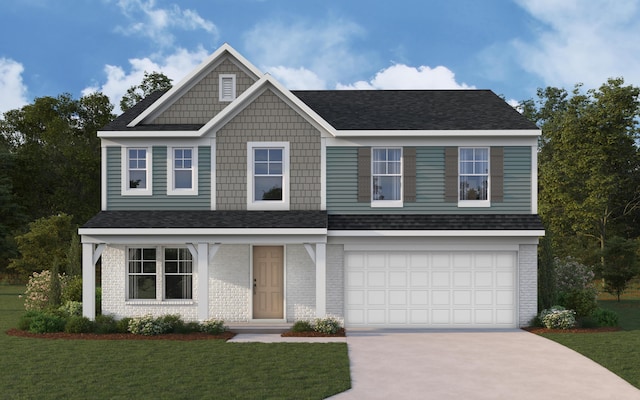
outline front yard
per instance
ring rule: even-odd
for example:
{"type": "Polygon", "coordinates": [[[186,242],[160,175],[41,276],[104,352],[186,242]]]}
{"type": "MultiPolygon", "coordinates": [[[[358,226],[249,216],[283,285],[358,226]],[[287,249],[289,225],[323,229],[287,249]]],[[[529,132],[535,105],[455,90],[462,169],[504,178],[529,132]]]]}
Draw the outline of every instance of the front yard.
{"type": "Polygon", "coordinates": [[[2,353],[0,360],[0,385],[3,399],[33,398],[104,399],[187,399],[210,398],[274,399],[322,399],[350,388],[349,360],[346,343],[280,343],[272,344],[250,343],[228,343],[217,340],[170,341],[124,340],[61,340],[22,338],[5,335],[8,329],[15,327],[24,310],[18,295],[24,292],[24,286],[0,286],[0,346],[2,353]]]}

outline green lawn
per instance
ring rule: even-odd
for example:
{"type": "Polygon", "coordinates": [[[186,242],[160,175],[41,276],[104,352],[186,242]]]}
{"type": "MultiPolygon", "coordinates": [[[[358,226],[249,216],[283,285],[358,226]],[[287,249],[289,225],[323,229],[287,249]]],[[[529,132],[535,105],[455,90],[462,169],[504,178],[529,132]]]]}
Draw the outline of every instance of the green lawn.
{"type": "Polygon", "coordinates": [[[272,344],[250,343],[228,343],[216,340],[176,341],[104,341],[19,338],[6,335],[6,330],[15,326],[24,309],[18,296],[25,287],[0,285],[0,386],[3,399],[59,398],[63,399],[198,399],[202,398],[283,399],[322,399],[350,388],[349,360],[346,343],[282,343],[272,344]]]}
{"type": "Polygon", "coordinates": [[[565,333],[543,334],[543,336],[562,344],[592,359],[626,380],[636,387],[640,388],[640,337],[640,298],[621,300],[619,304],[614,300],[599,301],[601,307],[612,310],[618,313],[622,330],[617,332],[599,333],[565,333]]]}

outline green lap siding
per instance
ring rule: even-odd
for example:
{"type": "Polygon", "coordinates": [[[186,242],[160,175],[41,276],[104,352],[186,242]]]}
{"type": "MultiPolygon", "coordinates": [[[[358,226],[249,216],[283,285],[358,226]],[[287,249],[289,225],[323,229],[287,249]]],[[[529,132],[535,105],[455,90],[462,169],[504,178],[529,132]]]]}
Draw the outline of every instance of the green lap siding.
{"type": "Polygon", "coordinates": [[[499,203],[495,202],[488,208],[459,208],[456,203],[445,202],[445,151],[443,146],[416,147],[416,202],[405,202],[403,208],[371,208],[369,203],[358,203],[357,198],[358,178],[357,147],[327,147],[327,209],[329,213],[443,213],[531,213],[531,148],[526,146],[516,147],[504,147],[504,201],[499,203]]]}
{"type": "Polygon", "coordinates": [[[204,146],[198,147],[198,195],[171,195],[167,196],[167,148],[163,146],[153,146],[152,151],[152,196],[122,196],[121,181],[121,147],[107,147],[107,210],[139,210],[143,209],[166,210],[197,210],[195,209],[206,210],[211,208],[211,148],[204,146]]]}

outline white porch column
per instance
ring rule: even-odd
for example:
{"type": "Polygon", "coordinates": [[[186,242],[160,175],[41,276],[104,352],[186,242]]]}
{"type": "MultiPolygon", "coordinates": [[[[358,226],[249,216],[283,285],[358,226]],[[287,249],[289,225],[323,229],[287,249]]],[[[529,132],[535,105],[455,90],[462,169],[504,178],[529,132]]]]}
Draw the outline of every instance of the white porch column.
{"type": "Polygon", "coordinates": [[[197,316],[199,320],[202,321],[209,319],[209,270],[208,266],[209,262],[209,243],[197,243],[197,261],[198,283],[197,316]]]}
{"type": "Polygon", "coordinates": [[[82,243],[82,304],[83,316],[95,321],[96,310],[95,297],[96,290],[94,254],[94,245],[91,243],[82,243]]]}
{"type": "Polygon", "coordinates": [[[315,247],[316,278],[316,317],[321,318],[326,316],[326,243],[317,243],[315,247]]]}

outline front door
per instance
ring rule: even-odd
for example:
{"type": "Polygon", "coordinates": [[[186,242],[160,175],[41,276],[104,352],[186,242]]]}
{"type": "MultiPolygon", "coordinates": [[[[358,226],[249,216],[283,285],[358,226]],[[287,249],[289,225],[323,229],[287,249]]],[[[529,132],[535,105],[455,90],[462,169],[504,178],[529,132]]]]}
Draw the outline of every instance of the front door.
{"type": "Polygon", "coordinates": [[[283,310],[284,286],[284,250],[283,246],[255,246],[253,249],[253,319],[284,319],[283,310]]]}

